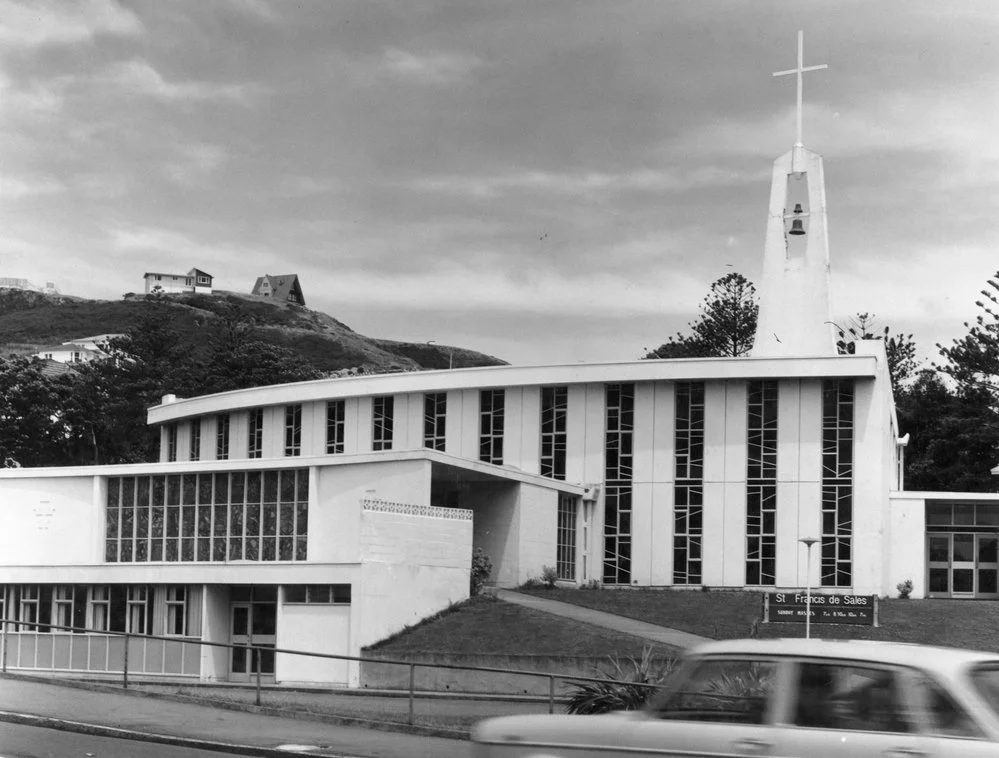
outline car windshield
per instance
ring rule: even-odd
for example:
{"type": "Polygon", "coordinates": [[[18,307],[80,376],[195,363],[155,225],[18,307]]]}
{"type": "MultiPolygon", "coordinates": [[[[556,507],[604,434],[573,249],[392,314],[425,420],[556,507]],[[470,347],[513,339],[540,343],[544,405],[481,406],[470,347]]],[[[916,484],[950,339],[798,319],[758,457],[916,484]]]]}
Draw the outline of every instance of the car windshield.
{"type": "Polygon", "coordinates": [[[972,671],[971,680],[976,689],[994,713],[999,717],[999,660],[976,668],[972,671]]]}

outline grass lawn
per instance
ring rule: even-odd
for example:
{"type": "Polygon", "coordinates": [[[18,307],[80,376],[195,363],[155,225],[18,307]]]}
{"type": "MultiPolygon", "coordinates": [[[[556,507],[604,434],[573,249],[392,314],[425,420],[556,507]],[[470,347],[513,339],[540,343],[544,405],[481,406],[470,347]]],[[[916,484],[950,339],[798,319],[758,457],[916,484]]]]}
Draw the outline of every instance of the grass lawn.
{"type": "Polygon", "coordinates": [[[573,622],[547,614],[500,601],[491,596],[479,596],[407,630],[370,648],[384,653],[435,652],[510,655],[551,655],[601,657],[609,655],[640,657],[647,643],[639,638],[573,622]]]}
{"type": "MultiPolygon", "coordinates": [[[[749,636],[752,623],[762,615],[762,596],[754,592],[641,590],[528,589],[523,592],[600,610],[716,639],[725,639],[749,636]]],[[[812,636],[834,639],[864,639],[922,643],[999,652],[999,602],[951,600],[907,600],[889,599],[880,601],[880,624],[878,628],[860,626],[812,624],[812,636]]],[[[804,637],[804,624],[786,623],[759,624],[759,636],[763,638],[804,637]]]]}

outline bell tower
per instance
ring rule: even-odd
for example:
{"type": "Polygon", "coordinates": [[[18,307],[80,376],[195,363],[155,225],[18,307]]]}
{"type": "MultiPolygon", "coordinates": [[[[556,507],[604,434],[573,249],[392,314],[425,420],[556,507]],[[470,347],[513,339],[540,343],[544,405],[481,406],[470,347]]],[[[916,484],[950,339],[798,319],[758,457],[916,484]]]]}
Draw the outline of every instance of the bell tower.
{"type": "Polygon", "coordinates": [[[830,309],[828,234],[822,157],[804,148],[802,141],[802,73],[828,68],[825,64],[805,67],[803,63],[803,33],[799,30],[797,68],[774,73],[774,77],[795,74],[797,79],[797,138],[792,150],[774,161],[761,286],[761,298],[756,335],[751,353],[752,357],[775,357],[835,355],[836,349],[830,309]]]}

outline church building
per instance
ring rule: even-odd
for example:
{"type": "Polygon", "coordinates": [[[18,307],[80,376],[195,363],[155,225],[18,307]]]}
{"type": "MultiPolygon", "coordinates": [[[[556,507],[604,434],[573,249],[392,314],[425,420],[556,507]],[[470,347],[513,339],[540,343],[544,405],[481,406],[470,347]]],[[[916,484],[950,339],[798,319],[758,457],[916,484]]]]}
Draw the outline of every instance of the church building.
{"type": "MultiPolygon", "coordinates": [[[[907,492],[901,472],[906,438],[900,439],[884,347],[880,341],[860,341],[854,354],[838,355],[830,318],[828,228],[822,158],[800,142],[800,89],[804,68],[798,45],[799,139],[773,164],[757,337],[750,357],[532,366],[503,366],[326,379],[187,398],[166,395],[147,415],[160,434],[160,461],[146,464],[0,471],[0,615],[11,619],[5,631],[8,668],[98,672],[115,670],[124,642],[112,630],[170,638],[130,640],[129,659],[135,673],[242,682],[251,676],[251,662],[238,650],[187,644],[197,640],[349,655],[467,596],[472,553],[479,548],[493,561],[492,583],[513,588],[552,566],[563,584],[672,589],[800,589],[894,596],[898,582],[912,580],[914,597],[999,598],[999,495],[907,492]],[[52,626],[87,628],[78,634],[52,626]]],[[[270,682],[358,683],[356,664],[275,653],[261,662],[270,682]]]]}

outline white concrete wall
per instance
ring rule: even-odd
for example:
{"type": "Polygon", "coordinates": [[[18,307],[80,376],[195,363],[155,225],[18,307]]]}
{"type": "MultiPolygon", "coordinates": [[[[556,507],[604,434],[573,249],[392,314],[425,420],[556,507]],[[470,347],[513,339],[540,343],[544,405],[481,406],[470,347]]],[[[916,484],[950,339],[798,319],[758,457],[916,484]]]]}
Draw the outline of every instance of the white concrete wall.
{"type": "Polygon", "coordinates": [[[354,606],[357,622],[353,627],[354,650],[375,643],[468,596],[472,548],[472,521],[391,513],[364,511],[360,528],[361,580],[354,606]]]}
{"type": "Polygon", "coordinates": [[[891,541],[887,546],[888,564],[885,580],[889,586],[884,592],[892,597],[897,596],[896,584],[909,578],[913,583],[912,598],[925,598],[927,593],[925,499],[920,497],[907,497],[900,494],[890,500],[889,518],[891,541]]]}
{"type": "MultiPolygon", "coordinates": [[[[350,643],[352,605],[290,604],[281,601],[278,608],[276,647],[285,649],[335,655],[356,655],[350,643]]],[[[277,653],[275,659],[275,680],[282,684],[348,684],[351,678],[350,671],[357,666],[350,661],[277,653]]]]}
{"type": "Polygon", "coordinates": [[[519,585],[531,578],[539,578],[545,566],[555,567],[557,560],[557,517],[558,495],[557,491],[527,484],[521,484],[518,489],[519,493],[518,513],[519,517],[519,559],[514,583],[519,585]]]}
{"type": "MultiPolygon", "coordinates": [[[[202,640],[229,644],[230,640],[230,599],[228,587],[223,585],[203,585],[202,620],[202,640]]],[[[230,666],[230,648],[210,646],[201,646],[201,680],[206,681],[228,681],[230,666]]]]}
{"type": "Polygon", "coordinates": [[[310,496],[308,556],[310,561],[337,563],[357,563],[361,553],[357,538],[361,524],[361,503],[365,498],[429,506],[431,465],[428,461],[410,460],[359,464],[348,466],[319,467],[315,491],[310,496]]]}
{"type": "Polygon", "coordinates": [[[482,548],[493,564],[493,571],[488,581],[502,587],[512,587],[520,584],[521,528],[520,498],[517,484],[510,483],[490,486],[479,485],[461,500],[461,506],[473,510],[474,546],[482,548]]]}
{"type": "Polygon", "coordinates": [[[104,556],[105,493],[99,478],[82,475],[68,478],[43,477],[27,479],[8,479],[0,482],[0,566],[71,566],[103,563],[104,556]]]}
{"type": "Polygon", "coordinates": [[[886,428],[880,394],[873,380],[858,380],[855,385],[855,413],[853,529],[853,589],[858,594],[885,594],[888,590],[888,578],[885,574],[886,547],[885,543],[889,500],[889,488],[885,469],[891,467],[891,461],[884,458],[884,435],[890,435],[890,430],[886,428]]]}
{"type": "Polygon", "coordinates": [[[396,417],[404,416],[402,427],[397,431],[394,449],[418,449],[423,447],[425,399],[423,393],[412,393],[397,396],[396,417]]]}

